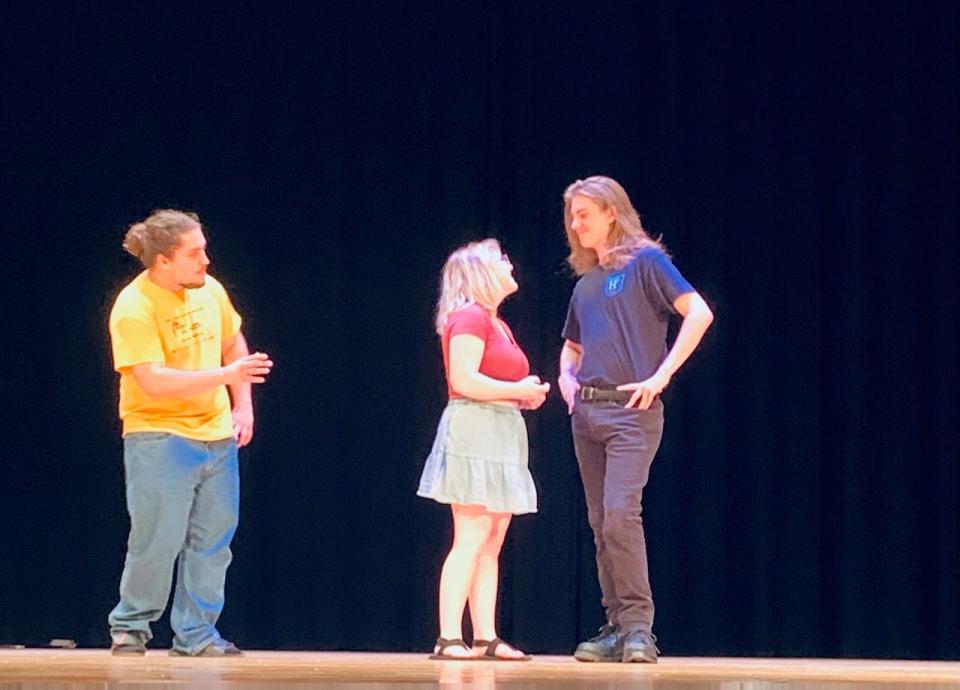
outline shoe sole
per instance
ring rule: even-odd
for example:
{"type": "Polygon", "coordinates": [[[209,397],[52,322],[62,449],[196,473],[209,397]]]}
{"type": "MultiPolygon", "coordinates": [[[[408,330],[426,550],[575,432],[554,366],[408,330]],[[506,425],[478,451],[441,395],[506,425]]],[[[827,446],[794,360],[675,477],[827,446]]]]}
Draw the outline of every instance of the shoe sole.
{"type": "Polygon", "coordinates": [[[620,656],[613,657],[609,657],[585,651],[576,651],[574,654],[574,658],[578,661],[590,663],[620,663],[622,660],[620,656]]]}
{"type": "Polygon", "coordinates": [[[129,649],[127,650],[111,649],[111,656],[145,656],[147,650],[143,649],[129,649]]]}
{"type": "Polygon", "coordinates": [[[657,664],[657,657],[652,657],[645,655],[641,653],[635,653],[627,657],[622,658],[623,663],[644,663],[657,664]]]}

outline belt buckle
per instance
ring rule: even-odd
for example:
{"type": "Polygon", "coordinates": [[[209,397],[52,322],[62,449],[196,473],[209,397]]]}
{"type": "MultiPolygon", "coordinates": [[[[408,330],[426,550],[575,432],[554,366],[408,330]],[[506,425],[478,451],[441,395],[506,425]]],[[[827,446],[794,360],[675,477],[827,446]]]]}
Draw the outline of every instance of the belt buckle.
{"type": "Polygon", "coordinates": [[[583,386],[580,390],[580,397],[581,401],[588,402],[593,401],[594,399],[595,388],[591,386],[583,386]]]}

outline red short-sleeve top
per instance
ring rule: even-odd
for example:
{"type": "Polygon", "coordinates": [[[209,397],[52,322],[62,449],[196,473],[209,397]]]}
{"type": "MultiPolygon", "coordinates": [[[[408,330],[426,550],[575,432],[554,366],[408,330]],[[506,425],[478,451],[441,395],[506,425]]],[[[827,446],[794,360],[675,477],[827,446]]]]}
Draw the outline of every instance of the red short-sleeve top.
{"type": "Polygon", "coordinates": [[[479,305],[474,304],[449,314],[442,337],[442,345],[445,370],[448,383],[448,394],[450,399],[462,399],[466,397],[455,392],[450,385],[449,343],[455,335],[468,334],[478,337],[484,342],[484,349],[479,368],[479,372],[494,379],[505,381],[518,381],[529,375],[529,363],[506,323],[499,319],[494,322],[494,317],[485,309],[479,305]],[[496,326],[497,322],[503,328],[503,332],[496,326]]]}

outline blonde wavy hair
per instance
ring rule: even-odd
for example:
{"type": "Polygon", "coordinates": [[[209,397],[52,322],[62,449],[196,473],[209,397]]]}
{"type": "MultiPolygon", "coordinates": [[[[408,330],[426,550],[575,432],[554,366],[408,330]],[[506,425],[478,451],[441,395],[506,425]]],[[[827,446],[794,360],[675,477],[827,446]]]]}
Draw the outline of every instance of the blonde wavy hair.
{"type": "Polygon", "coordinates": [[[564,206],[564,223],[570,252],[567,261],[577,276],[587,273],[599,264],[598,254],[593,250],[584,248],[572,226],[571,202],[574,196],[584,196],[598,204],[601,210],[613,209],[615,220],[607,238],[610,249],[604,265],[611,268],[623,268],[642,248],[651,246],[666,251],[660,240],[651,238],[644,229],[639,216],[623,187],[615,179],[599,175],[576,181],[569,185],[563,194],[564,206]]]}
{"type": "Polygon", "coordinates": [[[495,309],[502,297],[502,289],[493,267],[502,256],[500,245],[496,240],[489,238],[479,241],[469,243],[456,249],[448,258],[442,271],[439,297],[436,310],[435,326],[437,333],[442,335],[448,318],[450,314],[471,304],[478,304],[488,309],[495,309]]]}
{"type": "Polygon", "coordinates": [[[146,268],[152,267],[158,255],[171,257],[174,249],[179,246],[181,234],[201,226],[199,217],[196,213],[171,209],[162,209],[155,211],[145,219],[130,226],[123,241],[123,247],[126,251],[139,259],[146,268]]]}

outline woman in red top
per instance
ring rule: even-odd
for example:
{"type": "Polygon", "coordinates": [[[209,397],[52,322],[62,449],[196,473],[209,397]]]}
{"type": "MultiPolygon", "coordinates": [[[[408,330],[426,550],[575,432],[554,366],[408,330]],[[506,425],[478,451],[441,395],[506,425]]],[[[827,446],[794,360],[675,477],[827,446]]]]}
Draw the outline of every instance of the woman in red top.
{"type": "Polygon", "coordinates": [[[418,494],[451,506],[455,540],[442,568],[440,583],[440,636],[431,658],[526,660],[530,658],[497,637],[495,619],[500,552],[512,515],[536,512],[536,491],[527,466],[528,449],[525,423],[518,409],[537,409],[543,402],[550,385],[529,374],[529,364],[507,325],[496,314],[501,301],[517,290],[510,261],[493,239],[461,246],[448,258],[443,273],[435,327],[441,337],[449,396],[432,450],[422,474],[418,494]],[[471,648],[463,641],[461,624],[465,603],[469,602],[474,638],[471,648]]]}

